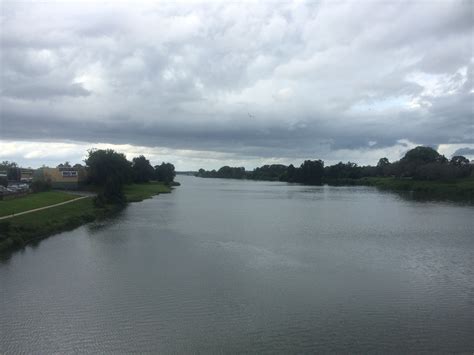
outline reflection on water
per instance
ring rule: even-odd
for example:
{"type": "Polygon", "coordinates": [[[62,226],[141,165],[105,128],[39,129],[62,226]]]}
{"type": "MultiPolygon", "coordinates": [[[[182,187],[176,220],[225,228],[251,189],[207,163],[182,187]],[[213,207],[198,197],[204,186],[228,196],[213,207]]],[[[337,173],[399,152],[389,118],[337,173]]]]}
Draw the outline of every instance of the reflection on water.
{"type": "Polygon", "coordinates": [[[182,185],[172,193],[131,205],[113,218],[52,237],[14,254],[0,265],[1,307],[0,352],[12,353],[91,352],[384,352],[471,352],[474,347],[474,268],[473,207],[448,203],[422,202],[368,187],[303,186],[283,183],[221,180],[178,177],[182,185]]]}

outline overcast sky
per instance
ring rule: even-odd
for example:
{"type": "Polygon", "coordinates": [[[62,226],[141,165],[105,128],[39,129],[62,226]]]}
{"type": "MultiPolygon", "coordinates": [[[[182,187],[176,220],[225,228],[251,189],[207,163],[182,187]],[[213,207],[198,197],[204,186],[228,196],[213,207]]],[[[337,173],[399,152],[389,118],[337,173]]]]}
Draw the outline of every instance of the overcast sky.
{"type": "Polygon", "coordinates": [[[179,170],[220,167],[225,164],[253,167],[267,163],[300,163],[305,159],[323,159],[328,164],[348,160],[363,164],[375,164],[381,156],[395,161],[415,145],[431,145],[449,157],[457,151],[474,160],[474,110],[473,106],[474,42],[474,1],[435,1],[327,1],[199,3],[179,2],[36,2],[1,1],[1,79],[0,160],[14,160],[25,166],[55,165],[66,160],[75,163],[83,159],[87,149],[109,147],[133,156],[144,154],[155,164],[163,160],[173,162],[179,170]]]}

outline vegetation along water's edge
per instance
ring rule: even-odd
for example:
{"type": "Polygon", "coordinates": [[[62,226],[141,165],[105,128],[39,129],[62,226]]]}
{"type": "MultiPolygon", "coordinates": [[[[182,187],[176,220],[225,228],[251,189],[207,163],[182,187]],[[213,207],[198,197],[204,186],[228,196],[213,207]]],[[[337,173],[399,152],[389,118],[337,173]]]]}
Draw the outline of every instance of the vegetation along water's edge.
{"type": "MultiPolygon", "coordinates": [[[[110,217],[125,207],[127,203],[138,202],[158,194],[171,192],[171,188],[180,184],[174,182],[175,172],[174,166],[169,163],[163,163],[154,167],[150,163],[143,155],[128,161],[125,155],[111,150],[97,150],[93,149],[88,152],[85,169],[83,169],[83,183],[74,185],[75,192],[57,191],[51,191],[58,176],[78,179],[77,169],[70,166],[68,162],[61,164],[56,168],[38,169],[44,173],[37,174],[31,183],[28,191],[21,195],[9,194],[3,195],[0,204],[0,253],[9,252],[46,237],[66,230],[70,230],[84,224],[98,219],[110,217]],[[47,175],[43,172],[54,172],[47,175]]],[[[15,164],[9,164],[10,170],[18,170],[15,164]]]]}
{"type": "MultiPolygon", "coordinates": [[[[99,206],[95,202],[95,198],[92,196],[87,198],[81,199],[62,205],[0,220],[0,252],[8,252],[25,246],[30,243],[58,233],[76,228],[84,224],[112,216],[117,212],[124,208],[124,204],[105,203],[99,206]]],[[[77,198],[79,196],[62,192],[51,191],[47,192],[41,192],[25,196],[12,201],[0,201],[0,214],[5,215],[12,211],[11,202],[18,206],[13,213],[29,210],[24,206],[37,207],[43,207],[54,204],[58,201],[77,198]]],[[[145,183],[125,185],[124,192],[126,202],[139,202],[158,194],[171,192],[171,187],[166,184],[152,181],[145,183]]]]}
{"type": "Polygon", "coordinates": [[[412,193],[415,198],[417,197],[438,200],[445,200],[460,201],[474,203],[474,178],[464,178],[448,180],[431,181],[425,180],[416,180],[409,178],[383,177],[366,177],[357,179],[336,179],[324,181],[326,184],[334,186],[373,186],[383,190],[393,191],[401,193],[412,193]]]}
{"type": "Polygon", "coordinates": [[[291,165],[275,164],[258,167],[250,171],[246,171],[244,167],[236,167],[224,166],[217,170],[207,171],[201,168],[195,175],[199,177],[211,178],[243,179],[290,182],[311,185],[320,185],[324,184],[340,186],[350,186],[359,185],[374,186],[381,189],[412,193],[423,198],[427,198],[474,202],[474,164],[463,156],[454,156],[449,160],[432,148],[420,146],[410,150],[399,161],[391,162],[386,158],[381,158],[376,166],[360,166],[351,162],[345,163],[341,162],[327,167],[322,160],[306,160],[298,167],[291,165]]]}

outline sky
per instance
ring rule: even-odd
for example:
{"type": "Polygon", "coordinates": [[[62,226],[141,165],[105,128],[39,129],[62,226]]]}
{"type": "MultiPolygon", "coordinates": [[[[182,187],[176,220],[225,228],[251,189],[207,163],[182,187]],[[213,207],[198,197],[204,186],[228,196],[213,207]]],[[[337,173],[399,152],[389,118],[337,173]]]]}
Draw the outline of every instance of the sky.
{"type": "Polygon", "coordinates": [[[143,154],[155,165],[168,160],[180,170],[214,169],[223,165],[244,166],[249,169],[265,164],[279,163],[299,165],[304,159],[322,159],[328,164],[350,161],[360,164],[375,164],[382,156],[397,161],[408,150],[418,145],[432,146],[448,157],[458,153],[474,160],[474,1],[308,1],[223,2],[55,1],[0,1],[0,160],[15,161],[26,167],[54,166],[61,162],[81,163],[90,148],[111,148],[126,154],[128,158],[143,154]]]}

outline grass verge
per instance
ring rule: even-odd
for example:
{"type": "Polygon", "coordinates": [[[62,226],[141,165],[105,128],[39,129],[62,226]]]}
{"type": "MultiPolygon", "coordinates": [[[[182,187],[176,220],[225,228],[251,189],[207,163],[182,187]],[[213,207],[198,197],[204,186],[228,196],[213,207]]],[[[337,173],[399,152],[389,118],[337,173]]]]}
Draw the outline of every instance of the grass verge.
{"type": "Polygon", "coordinates": [[[21,247],[36,239],[39,239],[55,233],[75,228],[85,223],[92,221],[97,217],[99,212],[104,214],[105,210],[99,211],[95,208],[92,198],[86,198],[68,204],[34,212],[0,221],[0,251],[4,251],[21,247]]]}
{"type": "Polygon", "coordinates": [[[151,197],[158,194],[163,193],[171,193],[171,187],[167,185],[160,182],[147,182],[149,183],[124,185],[124,192],[127,202],[138,202],[151,197]]]}
{"type": "Polygon", "coordinates": [[[46,192],[40,192],[26,195],[18,198],[0,201],[0,217],[26,211],[59,203],[71,200],[76,198],[79,196],[63,192],[55,191],[48,191],[46,192]]]}

